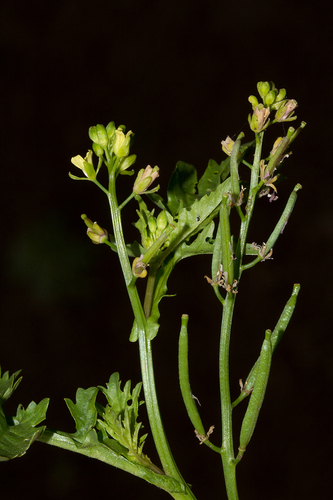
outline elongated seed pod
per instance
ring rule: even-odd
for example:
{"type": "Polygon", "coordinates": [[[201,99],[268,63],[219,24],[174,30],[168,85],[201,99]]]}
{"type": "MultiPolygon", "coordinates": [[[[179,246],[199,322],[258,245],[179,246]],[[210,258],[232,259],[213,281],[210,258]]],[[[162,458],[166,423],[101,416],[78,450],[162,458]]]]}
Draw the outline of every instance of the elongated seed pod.
{"type": "MultiPolygon", "coordinates": [[[[300,284],[294,284],[292,294],[285,306],[275,327],[272,333],[271,337],[272,351],[274,352],[284,333],[290,321],[296,306],[297,299],[300,289],[300,284]]],[[[240,396],[233,402],[232,407],[233,408],[239,404],[242,400],[246,398],[254,386],[255,381],[257,376],[257,372],[259,363],[259,357],[253,366],[248,376],[244,385],[245,390],[241,392],[240,396]]]]}
{"type": "Polygon", "coordinates": [[[271,335],[271,331],[266,329],[265,338],[262,345],[260,356],[256,380],[243,421],[240,434],[240,442],[239,451],[244,452],[252,436],[264,398],[265,394],[270,370],[272,354],[271,335]]]}
{"type": "Polygon", "coordinates": [[[181,320],[181,327],[179,341],[179,379],[182,396],[187,412],[192,423],[197,432],[204,435],[205,432],[197,406],[193,398],[190,385],[188,359],[188,334],[187,327],[189,318],[187,314],[183,314],[181,320]]]}

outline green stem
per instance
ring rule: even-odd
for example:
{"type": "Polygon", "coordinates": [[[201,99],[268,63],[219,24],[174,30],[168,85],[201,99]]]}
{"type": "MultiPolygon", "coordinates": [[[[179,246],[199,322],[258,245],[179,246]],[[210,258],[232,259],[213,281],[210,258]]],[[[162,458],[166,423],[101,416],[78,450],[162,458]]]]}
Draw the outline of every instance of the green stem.
{"type": "Polygon", "coordinates": [[[118,209],[121,210],[122,210],[127,203],[132,199],[135,197],[136,193],[133,191],[129,197],[128,196],[121,205],[119,205],[118,209]]]}
{"type": "Polygon", "coordinates": [[[236,258],[234,266],[235,279],[239,280],[241,276],[243,258],[246,248],[246,242],[249,226],[252,216],[258,188],[260,163],[264,132],[256,134],[256,144],[253,165],[251,171],[251,176],[248,200],[246,207],[246,215],[241,218],[241,222],[239,238],[236,251],[236,258]]]}
{"type": "Polygon", "coordinates": [[[238,500],[238,496],[236,478],[236,470],[233,445],[232,424],[232,412],[229,381],[229,355],[230,337],[233,313],[236,295],[232,293],[227,293],[223,309],[223,313],[221,329],[219,367],[220,390],[221,404],[222,426],[222,439],[221,454],[226,488],[227,492],[228,500],[238,500]]]}
{"type": "Polygon", "coordinates": [[[151,346],[151,342],[146,338],[146,318],[138,293],[126,249],[122,228],[120,212],[117,202],[115,183],[115,175],[114,170],[110,170],[109,189],[108,196],[116,245],[121,266],[138,329],[140,357],[143,386],[147,411],[150,425],[156,448],[162,464],[165,474],[170,476],[176,479],[186,487],[186,494],[170,493],[175,498],[195,498],[183,479],[177,467],[169,447],[161,419],[156,392],[151,346]]]}
{"type": "Polygon", "coordinates": [[[182,490],[183,486],[176,480],[168,476],[157,473],[146,467],[137,463],[132,463],[124,457],[115,453],[109,448],[101,443],[96,444],[96,446],[80,447],[76,446],[74,440],[55,431],[47,429],[37,439],[38,441],[50,445],[87,456],[87,457],[97,459],[103,462],[130,473],[147,481],[161,488],[169,493],[175,498],[183,499],[187,497],[186,495],[177,493],[178,496],[169,492],[182,490]]]}

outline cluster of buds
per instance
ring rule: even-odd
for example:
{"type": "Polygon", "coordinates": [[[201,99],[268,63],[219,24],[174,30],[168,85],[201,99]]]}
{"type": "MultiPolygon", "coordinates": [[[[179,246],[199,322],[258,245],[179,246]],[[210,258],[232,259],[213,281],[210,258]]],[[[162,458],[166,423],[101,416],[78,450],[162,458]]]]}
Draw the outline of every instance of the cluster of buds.
{"type": "Polygon", "coordinates": [[[87,214],[82,214],[81,217],[85,223],[88,229],[87,230],[87,234],[88,236],[94,244],[99,244],[104,243],[108,241],[108,232],[104,229],[99,226],[96,221],[94,223],[85,215],[87,214]]]}
{"type": "MultiPolygon", "coordinates": [[[[89,150],[85,158],[83,158],[79,155],[71,159],[72,164],[81,169],[85,175],[90,180],[95,180],[104,158],[108,161],[114,156],[112,164],[116,164],[117,173],[129,175],[134,174],[134,171],[127,170],[136,162],[136,155],[129,155],[130,143],[133,132],[130,131],[125,134],[125,126],[121,125],[116,129],[114,122],[110,122],[106,127],[104,125],[98,124],[89,128],[89,136],[92,141],[92,150],[89,150]],[[93,151],[100,161],[96,170],[93,164],[93,151]]],[[[73,179],[81,179],[77,177],[70,174],[73,179]]]]}
{"type": "Polygon", "coordinates": [[[140,228],[142,243],[142,245],[146,250],[149,249],[162,234],[168,226],[169,224],[167,213],[165,210],[162,210],[155,219],[151,212],[146,218],[141,212],[137,212],[140,218],[140,221],[138,227],[141,226],[140,228]]]}
{"type": "MultiPolygon", "coordinates": [[[[104,160],[109,169],[115,167],[116,174],[129,175],[134,174],[134,171],[128,169],[136,162],[136,154],[129,155],[131,139],[133,135],[133,131],[129,131],[125,134],[126,126],[120,125],[117,129],[113,121],[106,126],[98,124],[89,128],[89,136],[92,141],[92,150],[89,150],[85,158],[79,155],[72,158],[71,161],[77,168],[81,169],[86,177],[94,182],[104,160]],[[97,169],[95,169],[93,162],[93,151],[99,160],[97,169]]],[[[158,190],[159,186],[147,192],[149,187],[159,175],[159,170],[157,166],[153,168],[149,165],[144,169],[140,170],[133,187],[134,194],[139,195],[143,193],[149,194],[158,190]]],[[[71,178],[78,180],[83,179],[70,174],[71,178]]]]}
{"type": "Polygon", "coordinates": [[[248,99],[252,106],[253,110],[253,114],[248,117],[250,127],[254,132],[258,133],[264,130],[269,125],[270,121],[268,118],[272,110],[275,111],[275,121],[280,122],[285,122],[294,120],[298,117],[293,116],[295,108],[297,107],[297,101],[293,99],[290,100],[286,99],[286,90],[282,89],[278,90],[275,86],[273,82],[269,82],[258,82],[257,86],[258,92],[263,102],[259,103],[258,98],[252,95],[248,99]]]}

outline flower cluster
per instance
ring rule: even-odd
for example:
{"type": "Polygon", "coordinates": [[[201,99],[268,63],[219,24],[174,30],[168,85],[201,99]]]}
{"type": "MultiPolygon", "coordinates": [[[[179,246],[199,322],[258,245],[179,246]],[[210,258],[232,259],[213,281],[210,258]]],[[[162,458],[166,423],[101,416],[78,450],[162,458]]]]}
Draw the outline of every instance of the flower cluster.
{"type": "Polygon", "coordinates": [[[294,120],[298,117],[293,116],[295,108],[297,107],[297,101],[293,99],[288,100],[286,97],[286,90],[282,89],[278,90],[275,86],[273,82],[266,82],[258,82],[257,86],[258,92],[263,102],[259,103],[258,98],[252,95],[248,99],[252,106],[253,114],[248,117],[249,124],[252,130],[257,133],[261,132],[269,125],[270,121],[269,116],[271,111],[275,111],[275,122],[285,122],[294,120]]]}

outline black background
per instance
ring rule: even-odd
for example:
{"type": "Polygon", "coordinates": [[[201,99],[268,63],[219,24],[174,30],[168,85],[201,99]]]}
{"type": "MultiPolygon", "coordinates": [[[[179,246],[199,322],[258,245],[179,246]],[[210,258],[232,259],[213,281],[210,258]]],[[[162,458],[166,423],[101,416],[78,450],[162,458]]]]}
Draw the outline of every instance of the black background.
{"type": "MultiPolygon", "coordinates": [[[[128,342],[132,317],[115,255],[105,246],[93,246],[86,237],[81,212],[110,229],[107,201],[93,184],[69,180],[70,157],[85,154],[91,143],[87,134],[88,126],[113,120],[136,133],[133,150],[138,156],[136,168],[159,165],[163,195],[172,170],[179,159],[194,164],[201,175],[209,158],[222,161],[221,140],[244,131],[248,140],[252,137],[247,124],[248,96],[255,93],[258,80],[271,80],[299,102],[297,123],[309,123],[298,139],[284,170],[288,178],[279,188],[279,199],[272,205],[264,198],[259,201],[250,239],[260,242],[266,240],[296,182],[303,184],[293,215],[274,251],[274,258],[244,275],[237,303],[231,350],[231,381],[233,397],[238,394],[238,378],[245,378],[258,353],[265,328],[273,328],[295,282],[302,283],[298,306],[287,333],[274,357],[273,370],[258,427],[238,471],[240,498],[260,500],[330,498],[329,482],[331,465],[332,325],[331,266],[332,225],[330,144],[332,135],[331,28],[324,3],[275,2],[153,1],[98,2],[71,0],[52,2],[11,1],[0,6],[2,128],[1,133],[1,329],[0,360],[3,371],[23,369],[24,381],[4,409],[13,414],[18,404],[51,397],[47,426],[71,432],[74,425],[62,398],[75,399],[76,388],[104,385],[112,372],[119,371],[122,380],[140,381],[138,346],[128,342]]],[[[225,498],[220,458],[204,446],[199,446],[183,407],[177,381],[177,341],[181,313],[189,313],[192,389],[200,400],[205,426],[216,425],[213,442],[219,443],[218,348],[220,308],[203,276],[209,273],[209,258],[181,263],[169,284],[169,292],[178,296],[161,302],[161,330],[153,345],[163,419],[179,468],[199,499],[225,498]]],[[[167,498],[165,493],[139,480],[91,459],[35,443],[24,457],[0,465],[1,490],[4,498],[18,499],[30,494],[43,499],[96,498],[167,498]]],[[[133,178],[122,177],[119,198],[124,199],[130,191],[133,178]]],[[[127,210],[129,242],[137,236],[129,221],[134,220],[134,205],[127,210]]],[[[144,451],[155,461],[153,444],[149,437],[144,451]]],[[[236,435],[241,421],[242,409],[234,412],[236,435]]],[[[282,135],[285,131],[277,126],[275,134],[282,135]]],[[[142,418],[148,426],[143,408],[142,418]]]]}

